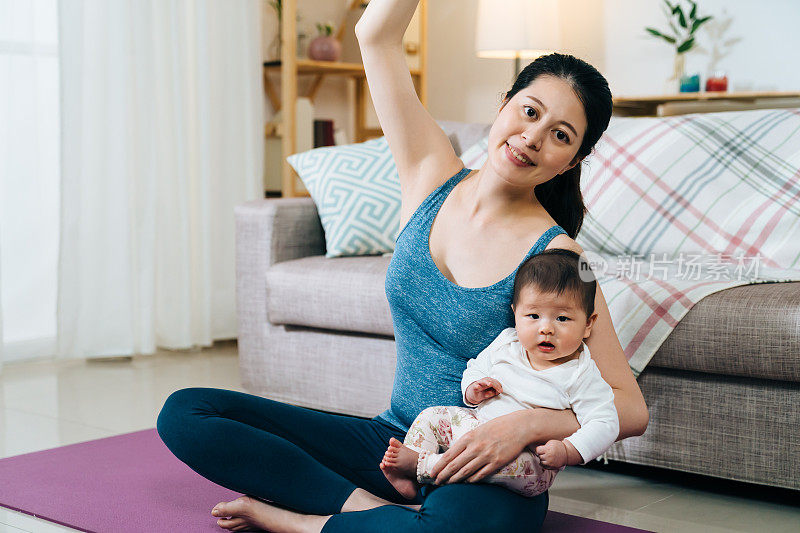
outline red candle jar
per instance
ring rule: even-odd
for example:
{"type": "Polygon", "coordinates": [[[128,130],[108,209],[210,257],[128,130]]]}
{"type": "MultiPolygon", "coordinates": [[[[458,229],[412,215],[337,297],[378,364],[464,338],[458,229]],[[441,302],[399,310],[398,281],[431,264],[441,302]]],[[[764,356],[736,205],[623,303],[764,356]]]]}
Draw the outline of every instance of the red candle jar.
{"type": "Polygon", "coordinates": [[[728,81],[727,76],[723,73],[718,72],[706,79],[706,83],[705,90],[708,92],[723,92],[727,91],[728,85],[728,81]]]}

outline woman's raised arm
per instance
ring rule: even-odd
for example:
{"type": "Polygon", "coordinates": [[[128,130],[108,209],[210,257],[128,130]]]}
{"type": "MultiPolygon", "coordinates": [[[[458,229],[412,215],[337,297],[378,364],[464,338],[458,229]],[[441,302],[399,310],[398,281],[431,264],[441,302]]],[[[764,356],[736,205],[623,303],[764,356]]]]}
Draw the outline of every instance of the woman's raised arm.
{"type": "Polygon", "coordinates": [[[402,47],[402,40],[419,0],[371,0],[355,28],[371,96],[378,120],[395,161],[401,183],[401,227],[427,195],[451,176],[463,168],[463,164],[456,155],[447,136],[421,103],[416,93],[402,47]]]}

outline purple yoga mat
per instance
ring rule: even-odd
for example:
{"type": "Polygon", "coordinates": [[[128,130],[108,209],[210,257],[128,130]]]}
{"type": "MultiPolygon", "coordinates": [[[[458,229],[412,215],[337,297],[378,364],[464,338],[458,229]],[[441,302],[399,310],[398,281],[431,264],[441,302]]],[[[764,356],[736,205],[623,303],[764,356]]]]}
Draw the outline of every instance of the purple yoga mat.
{"type": "MultiPolygon", "coordinates": [[[[151,533],[184,531],[218,533],[227,531],[216,525],[216,518],[209,513],[218,502],[232,500],[242,495],[208,481],[174,457],[162,442],[155,429],[145,430],[7,458],[0,460],[0,506],[28,514],[80,530],[95,532],[138,533],[146,531],[151,533]]],[[[641,530],[549,511],[542,531],[548,533],[633,533],[641,530]]]]}
{"type": "Polygon", "coordinates": [[[124,533],[193,531],[218,533],[226,531],[216,525],[216,518],[210,515],[211,510],[218,502],[232,500],[242,495],[208,481],[174,457],[162,442],[154,428],[12,457],[0,460],[0,505],[80,530],[124,533]]]}

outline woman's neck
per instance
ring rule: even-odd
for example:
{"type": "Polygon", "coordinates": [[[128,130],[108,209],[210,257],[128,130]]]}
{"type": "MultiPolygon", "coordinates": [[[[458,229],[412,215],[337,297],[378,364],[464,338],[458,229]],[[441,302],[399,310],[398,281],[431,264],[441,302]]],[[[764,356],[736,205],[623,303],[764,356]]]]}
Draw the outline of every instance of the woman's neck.
{"type": "Polygon", "coordinates": [[[515,218],[525,214],[547,215],[546,211],[535,196],[533,189],[529,188],[512,187],[485,165],[465,180],[463,192],[464,204],[468,210],[467,215],[471,218],[479,220],[493,220],[515,218]]]}

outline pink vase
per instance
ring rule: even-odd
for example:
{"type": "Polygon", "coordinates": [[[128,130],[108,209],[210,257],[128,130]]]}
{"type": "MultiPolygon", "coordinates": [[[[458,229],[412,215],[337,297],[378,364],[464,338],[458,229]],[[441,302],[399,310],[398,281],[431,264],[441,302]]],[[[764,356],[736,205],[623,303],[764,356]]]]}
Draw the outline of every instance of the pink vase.
{"type": "Polygon", "coordinates": [[[308,56],[312,59],[320,61],[338,61],[341,55],[341,43],[332,36],[319,36],[312,40],[308,49],[308,56]]]}

